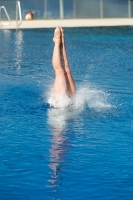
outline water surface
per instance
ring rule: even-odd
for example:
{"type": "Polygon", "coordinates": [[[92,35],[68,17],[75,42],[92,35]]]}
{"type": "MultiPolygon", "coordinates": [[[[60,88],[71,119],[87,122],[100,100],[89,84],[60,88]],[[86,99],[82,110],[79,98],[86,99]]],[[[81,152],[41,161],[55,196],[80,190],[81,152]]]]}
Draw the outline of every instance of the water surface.
{"type": "Polygon", "coordinates": [[[18,32],[6,30],[0,30],[0,150],[0,199],[8,200],[9,199],[29,199],[76,200],[86,199],[113,200],[119,199],[124,200],[128,200],[132,199],[133,191],[133,158],[132,154],[133,144],[133,58],[133,27],[112,27],[110,28],[65,28],[67,50],[72,73],[77,87],[77,93],[73,107],[70,109],[56,109],[50,108],[48,101],[54,80],[54,73],[52,67],[51,61],[53,50],[53,43],[52,41],[54,29],[43,29],[19,30],[18,32]]]}

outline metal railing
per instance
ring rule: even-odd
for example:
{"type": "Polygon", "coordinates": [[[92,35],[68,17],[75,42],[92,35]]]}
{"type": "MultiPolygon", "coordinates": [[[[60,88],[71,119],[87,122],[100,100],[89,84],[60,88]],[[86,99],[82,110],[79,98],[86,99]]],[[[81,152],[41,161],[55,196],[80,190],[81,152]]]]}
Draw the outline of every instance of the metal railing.
{"type": "Polygon", "coordinates": [[[16,29],[18,29],[22,23],[22,17],[21,8],[20,1],[8,0],[8,1],[6,0],[2,1],[0,0],[0,5],[2,4],[2,6],[0,6],[0,24],[0,28],[3,28],[3,26],[7,26],[11,24],[11,20],[15,20],[16,19],[16,29]],[[4,12],[1,11],[3,10],[4,12]],[[10,15],[11,17],[8,16],[10,15]],[[7,11],[8,9],[8,13],[7,11]],[[16,17],[15,16],[16,13],[16,17]],[[8,19],[8,23],[7,21],[8,19]]]}
{"type": "Polygon", "coordinates": [[[16,4],[16,28],[17,30],[22,23],[22,17],[21,10],[20,1],[17,1],[16,4]],[[18,14],[19,16],[19,23],[18,20],[18,14]]]}
{"type": "Polygon", "coordinates": [[[7,11],[5,7],[3,6],[1,6],[0,9],[0,27],[3,28],[3,26],[6,26],[10,25],[11,21],[7,11]],[[3,9],[5,13],[8,20],[8,22],[1,22],[1,13],[2,9],[3,9]]]}

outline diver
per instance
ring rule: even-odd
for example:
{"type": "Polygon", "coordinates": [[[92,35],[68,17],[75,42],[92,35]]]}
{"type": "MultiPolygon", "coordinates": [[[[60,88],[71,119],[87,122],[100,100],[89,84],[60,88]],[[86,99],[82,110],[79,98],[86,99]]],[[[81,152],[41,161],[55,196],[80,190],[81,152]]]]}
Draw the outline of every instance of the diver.
{"type": "Polygon", "coordinates": [[[64,30],[61,28],[63,27],[57,27],[54,32],[54,39],[53,37],[54,46],[52,62],[53,68],[55,72],[54,91],[54,98],[51,103],[53,107],[58,107],[58,105],[57,105],[60,97],[64,98],[67,97],[71,98],[75,95],[76,91],[76,88],[74,80],[72,76],[68,61],[68,59],[66,51],[64,35],[64,30]]]}

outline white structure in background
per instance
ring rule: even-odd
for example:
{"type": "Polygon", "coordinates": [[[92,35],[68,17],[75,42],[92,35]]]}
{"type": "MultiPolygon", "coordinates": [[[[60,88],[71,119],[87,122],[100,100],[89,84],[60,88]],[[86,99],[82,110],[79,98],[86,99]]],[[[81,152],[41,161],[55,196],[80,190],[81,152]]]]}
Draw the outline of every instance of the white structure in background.
{"type": "Polygon", "coordinates": [[[1,6],[0,9],[0,28],[3,28],[3,26],[7,26],[10,25],[11,21],[7,11],[5,7],[3,6],[1,6]],[[2,8],[5,13],[8,20],[8,22],[1,22],[1,14],[2,8]]]}
{"type": "MultiPolygon", "coordinates": [[[[2,27],[7,26],[11,24],[11,20],[7,11],[5,7],[6,6],[0,6],[0,28],[4,28],[2,27]],[[8,20],[8,22],[2,22],[2,16],[1,18],[2,13],[2,9],[4,11],[6,16],[8,20]]],[[[20,1],[16,1],[16,29],[18,29],[22,23],[22,19],[21,8],[20,1]],[[19,17],[19,22],[18,20],[19,17]]]]}
{"type": "Polygon", "coordinates": [[[128,0],[128,17],[131,18],[131,0],[128,0]]]}
{"type": "Polygon", "coordinates": [[[64,9],[63,0],[59,0],[59,4],[60,12],[60,18],[63,19],[64,17],[64,9]]]}
{"type": "Polygon", "coordinates": [[[20,1],[16,1],[16,29],[18,29],[22,23],[22,19],[21,8],[20,1]],[[18,14],[19,16],[19,23],[18,20],[18,14]]]}

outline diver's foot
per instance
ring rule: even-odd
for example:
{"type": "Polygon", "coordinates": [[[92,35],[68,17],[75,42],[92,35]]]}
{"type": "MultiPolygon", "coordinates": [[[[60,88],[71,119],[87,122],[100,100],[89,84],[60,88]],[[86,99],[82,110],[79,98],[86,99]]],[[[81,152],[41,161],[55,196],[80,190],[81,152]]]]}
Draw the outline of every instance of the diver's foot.
{"type": "Polygon", "coordinates": [[[61,42],[60,38],[61,36],[60,29],[61,28],[57,27],[54,32],[54,36],[53,40],[55,44],[60,44],[60,40],[61,42]]]}
{"type": "Polygon", "coordinates": [[[65,41],[64,38],[64,31],[62,27],[60,27],[61,36],[62,42],[63,45],[65,41]]]}

